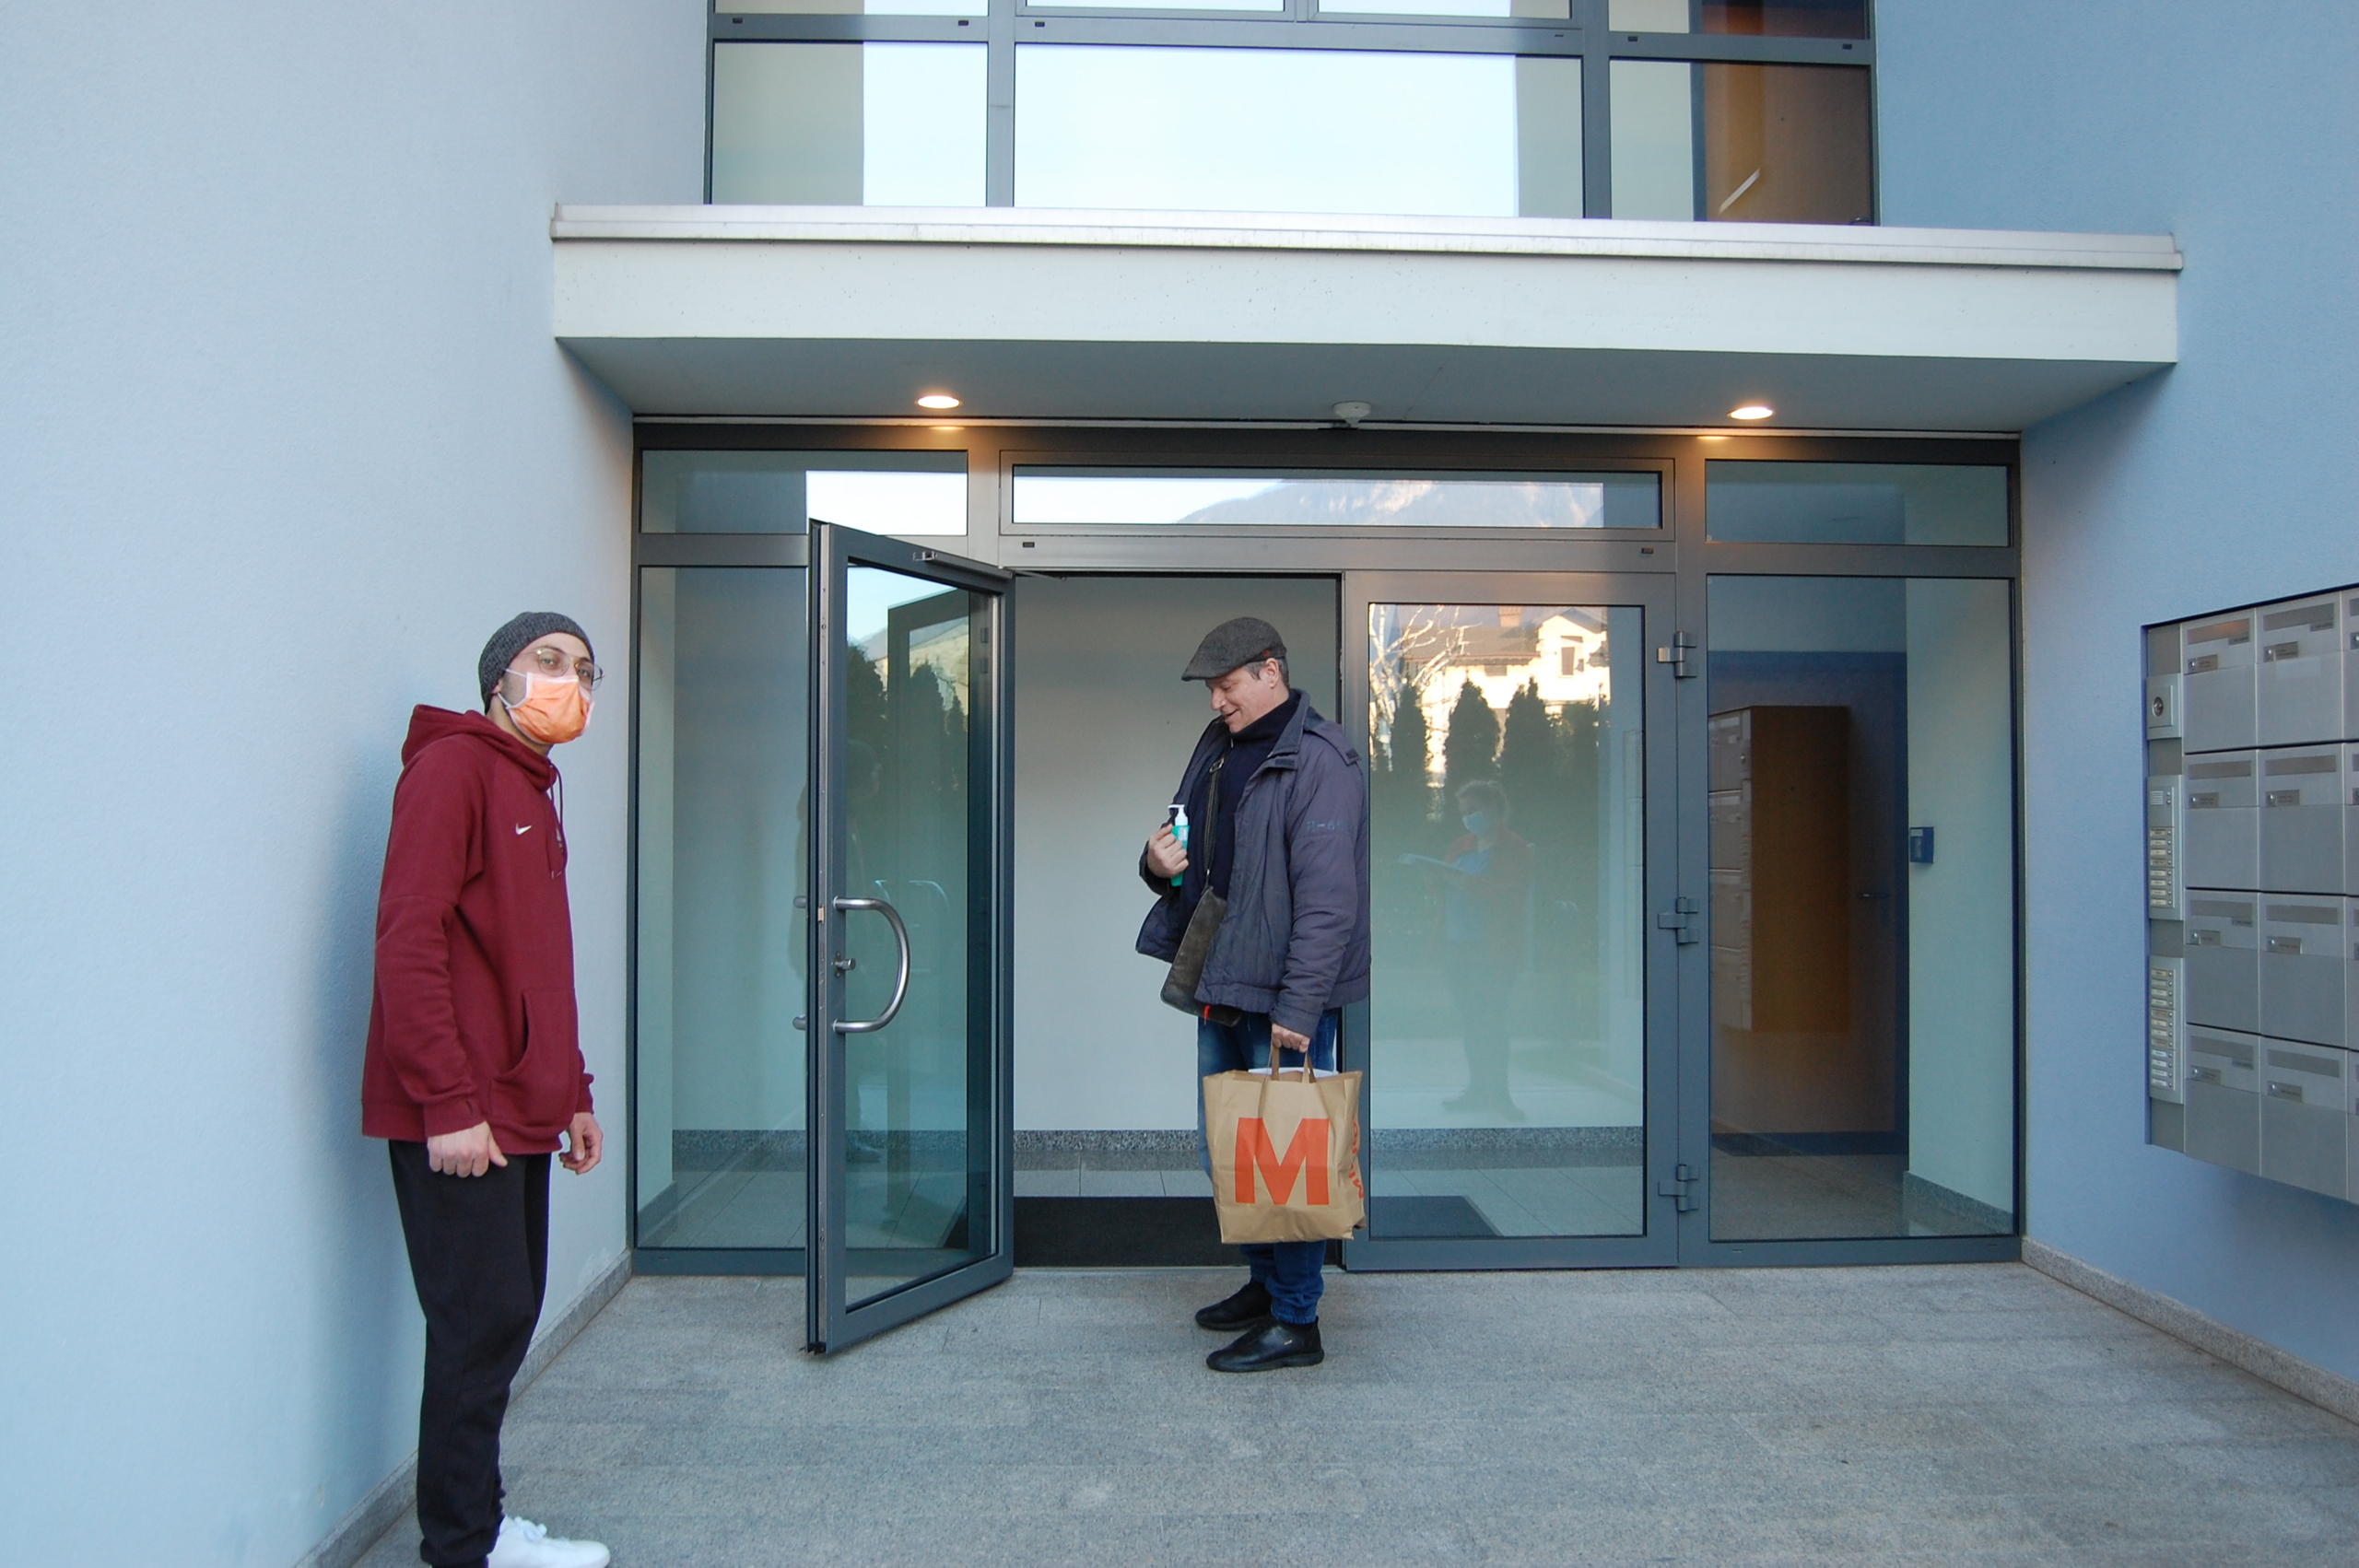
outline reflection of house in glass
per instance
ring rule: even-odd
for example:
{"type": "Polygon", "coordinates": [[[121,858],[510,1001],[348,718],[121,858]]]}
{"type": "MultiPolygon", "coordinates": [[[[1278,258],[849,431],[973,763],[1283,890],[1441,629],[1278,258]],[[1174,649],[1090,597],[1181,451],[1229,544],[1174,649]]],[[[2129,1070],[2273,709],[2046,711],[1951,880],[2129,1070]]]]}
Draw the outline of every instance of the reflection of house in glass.
{"type": "Polygon", "coordinates": [[[1415,689],[1429,734],[1427,766],[1430,778],[1439,781],[1451,714],[1465,684],[1472,683],[1493,711],[1504,714],[1516,692],[1533,685],[1551,720],[1562,718],[1567,704],[1593,704],[1602,708],[1611,700],[1611,678],[1604,611],[1585,607],[1378,605],[1371,607],[1372,673],[1378,734],[1389,747],[1391,742],[1391,718],[1403,689],[1415,689]]]}

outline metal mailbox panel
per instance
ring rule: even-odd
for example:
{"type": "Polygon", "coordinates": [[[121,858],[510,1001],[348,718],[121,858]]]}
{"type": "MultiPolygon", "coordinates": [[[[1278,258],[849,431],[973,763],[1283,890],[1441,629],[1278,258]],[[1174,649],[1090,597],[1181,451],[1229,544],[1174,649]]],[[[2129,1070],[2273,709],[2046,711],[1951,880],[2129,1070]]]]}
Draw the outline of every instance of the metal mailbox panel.
{"type": "MultiPolygon", "coordinates": [[[[2342,936],[2342,954],[2344,958],[2346,1002],[2344,1045],[2347,1049],[2359,1051],[2359,896],[2344,900],[2346,918],[2342,936]]],[[[2359,1194],[2354,1194],[2354,1200],[2359,1200],[2359,1194]]]]}
{"type": "Polygon", "coordinates": [[[2189,751],[2230,749],[2254,746],[2258,742],[2257,676],[2253,612],[2244,612],[2183,626],[2185,661],[2181,697],[2184,741],[2189,751]]]}
{"type": "Polygon", "coordinates": [[[2344,836],[2345,855],[2343,893],[2359,898],[2359,743],[2343,747],[2343,775],[2346,792],[2344,810],[2344,836]]]}
{"type": "Polygon", "coordinates": [[[1716,1030],[1749,1030],[1753,1027],[1752,995],[1752,955],[1749,950],[1723,947],[1716,944],[1711,948],[1710,960],[1713,1024],[1716,1030]]]}
{"type": "Polygon", "coordinates": [[[1751,785],[1736,789],[1713,791],[1708,797],[1709,826],[1709,870],[1749,872],[1752,865],[1752,841],[1751,785]]]}
{"type": "Polygon", "coordinates": [[[2346,739],[2359,740],[2359,594],[2345,596],[2343,610],[2344,665],[2343,684],[2345,712],[2341,734],[2346,739]]]}
{"type": "Polygon", "coordinates": [[[2303,1048],[2262,1040],[2259,1174],[2269,1178],[2338,1197],[2342,1196],[2347,1184],[2348,1059],[2342,1051],[2303,1048]]]}
{"type": "Polygon", "coordinates": [[[2259,1033],[2269,1037],[2341,1047],[2346,1043],[2348,961],[2343,947],[2344,899],[2282,899],[2265,895],[2260,925],[2259,983],[2259,1033]]]}
{"type": "Polygon", "coordinates": [[[1712,716],[1708,721],[1708,789],[1716,791],[1735,789],[1749,779],[1749,727],[1745,714],[1735,712],[1712,716]]]}
{"type": "Polygon", "coordinates": [[[2259,1034],[2259,965],[2258,895],[2189,895],[2185,930],[2185,1015],[2189,1024],[2255,1035],[2259,1034]]]}
{"type": "Polygon", "coordinates": [[[2259,1159],[2259,1039],[2249,1034],[2192,1029],[2189,1030],[2186,1113],[2186,1153],[2226,1167],[2258,1174],[2259,1159]]]}
{"type": "Polygon", "coordinates": [[[2149,918],[2174,919],[2182,918],[2185,883],[2183,859],[2183,779],[2178,774],[2160,774],[2150,771],[2147,785],[2147,886],[2149,918]]]}
{"type": "Polygon", "coordinates": [[[2145,729],[2149,740],[2181,738],[2181,694],[2183,656],[2180,626],[2176,624],[2146,627],[2145,729]]]}
{"type": "Polygon", "coordinates": [[[2340,594],[2330,594],[2258,610],[2258,726],[2259,744],[2275,745],[2336,741],[2345,738],[2345,642],[2340,594]]]}
{"type": "Polygon", "coordinates": [[[1749,954],[1753,948],[1753,889],[1749,874],[1739,871],[1714,869],[1709,872],[1711,942],[1716,946],[1740,950],[1749,954]]]}
{"type": "Polygon", "coordinates": [[[2345,1131],[2346,1156],[2344,1197],[2352,1201],[2359,1202],[2359,1062],[2348,1063],[2347,1106],[2349,1112],[2345,1131]]]}
{"type": "Polygon", "coordinates": [[[2185,1057],[2183,1006],[2184,960],[2154,956],[2149,962],[2148,1029],[2148,1093],[2151,1099],[2175,1104],[2185,1103],[2184,1082],[2185,1057]]]}
{"type": "Polygon", "coordinates": [[[2250,889],[2260,887],[2259,753],[2248,752],[2187,757],[2181,784],[2184,791],[2184,874],[2187,886],[2250,889]]]}
{"type": "Polygon", "coordinates": [[[2259,792],[2260,887],[2271,892],[2335,893],[2344,892],[2346,795],[2341,745],[2295,747],[2259,754],[2259,792]]]}

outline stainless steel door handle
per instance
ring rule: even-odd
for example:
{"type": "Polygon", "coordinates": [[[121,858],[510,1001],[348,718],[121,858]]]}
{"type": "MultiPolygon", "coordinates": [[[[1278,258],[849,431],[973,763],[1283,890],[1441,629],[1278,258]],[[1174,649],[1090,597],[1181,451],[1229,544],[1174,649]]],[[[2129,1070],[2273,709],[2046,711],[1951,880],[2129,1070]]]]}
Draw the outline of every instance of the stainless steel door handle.
{"type": "Polygon", "coordinates": [[[879,1031],[891,1024],[905,1001],[911,975],[911,948],[907,928],[898,909],[882,898],[839,897],[831,900],[831,907],[838,911],[871,910],[883,915],[893,931],[898,945],[898,972],[892,994],[882,1013],[874,1019],[864,1021],[837,1020],[831,1027],[839,1034],[863,1034],[879,1031]]]}

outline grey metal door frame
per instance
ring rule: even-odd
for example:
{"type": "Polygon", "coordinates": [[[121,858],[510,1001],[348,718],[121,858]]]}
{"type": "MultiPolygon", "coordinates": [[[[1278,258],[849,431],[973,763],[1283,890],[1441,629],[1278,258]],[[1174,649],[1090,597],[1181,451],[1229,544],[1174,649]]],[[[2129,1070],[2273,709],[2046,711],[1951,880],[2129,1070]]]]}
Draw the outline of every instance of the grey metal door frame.
{"type": "MultiPolygon", "coordinates": [[[[1342,664],[1343,723],[1368,755],[1370,696],[1366,643],[1371,604],[1399,603],[1599,605],[1641,611],[1643,803],[1644,1023],[1644,1233],[1636,1235],[1390,1239],[1372,1235],[1344,1241],[1341,1253],[1346,1269],[1371,1270],[1469,1270],[1664,1266],[1676,1262],[1680,1215],[1672,1176],[1681,1151],[1676,1134],[1683,1060],[1678,1000],[1680,934],[1651,917],[1672,907],[1677,883],[1673,799],[1676,729],[1673,670],[1648,651],[1671,637],[1674,580],[1671,573],[1356,571],[1344,573],[1342,625],[1346,644],[1342,664]],[[1355,628],[1360,652],[1351,653],[1355,628]]],[[[1374,1081],[1367,1002],[1346,1009],[1341,1043],[1343,1066],[1363,1071],[1361,1114],[1365,1148],[1370,1139],[1370,1096],[1374,1081]]]]}
{"type": "MultiPolygon", "coordinates": [[[[1706,525],[1706,463],[1730,458],[1867,462],[1979,462],[2018,467],[2017,443],[2009,438],[1646,431],[1472,431],[1215,427],[1182,429],[982,424],[945,428],[908,421],[839,424],[697,419],[640,421],[640,445],[652,449],[962,450],[970,453],[968,547],[995,558],[1013,575],[1252,574],[1320,576],[1344,582],[1344,625],[1350,626],[1357,585],[1394,572],[1428,585],[1464,568],[1522,579],[1646,585],[1647,627],[1648,906],[1656,914],[1694,900],[1698,932],[1708,923],[1707,747],[1709,579],[1718,575],[2020,578],[2020,496],[2005,546],[1754,544],[1709,540],[1706,525]],[[1152,451],[1179,465],[1244,460],[1359,468],[1378,464],[1653,469],[1664,475],[1662,528],[1594,536],[1467,530],[1464,536],[1317,530],[1121,529],[1088,532],[1020,529],[1010,524],[1006,499],[1015,462],[1096,462],[1152,451]],[[1677,632],[1692,639],[1682,678],[1653,661],[1677,632]]],[[[1709,935],[1684,945],[1660,930],[1649,936],[1648,1243],[1675,1234],[1675,1254],[1628,1260],[1724,1267],[1988,1260],[2018,1258],[2028,1208],[2023,1188],[2020,719],[2018,722],[2016,1235],[1716,1242],[1709,1235],[1709,935]],[[1679,1151],[1698,1178],[1686,1186],[1687,1211],[1657,1190],[1656,1153],[1679,1151]],[[1676,1107],[1658,1116],[1656,1078],[1676,1075],[1676,1107]],[[1674,1036],[1667,1072],[1658,1036],[1667,1026],[1674,1036]]],[[[640,564],[801,564],[800,536],[640,535],[640,564]]],[[[1356,1242],[1346,1257],[1359,1268],[1566,1267],[1611,1261],[1590,1243],[1573,1261],[1517,1261],[1526,1243],[1396,1243],[1433,1250],[1409,1255],[1356,1242]]],[[[1344,658],[1345,705],[1366,701],[1344,658]]],[[[1366,1019],[1346,1014],[1346,1040],[1367,1040],[1366,1019]]],[[[2013,681],[2021,715],[2020,655],[2013,681]]]]}

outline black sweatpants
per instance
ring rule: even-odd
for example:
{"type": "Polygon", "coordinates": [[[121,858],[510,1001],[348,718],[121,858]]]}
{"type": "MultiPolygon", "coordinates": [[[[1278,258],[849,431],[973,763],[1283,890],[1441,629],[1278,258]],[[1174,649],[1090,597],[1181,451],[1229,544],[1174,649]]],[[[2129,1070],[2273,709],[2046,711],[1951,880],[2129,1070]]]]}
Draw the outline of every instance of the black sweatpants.
{"type": "Polygon", "coordinates": [[[420,1413],[417,1495],[423,1561],[436,1568],[478,1568],[495,1543],[503,1511],[499,1439],[513,1381],[528,1350],[543,1301],[546,1274],[550,1155],[508,1155],[507,1166],[493,1165],[479,1178],[445,1176],[430,1171],[425,1143],[389,1142],[393,1183],[416,1288],[428,1328],[420,1413]]]}

